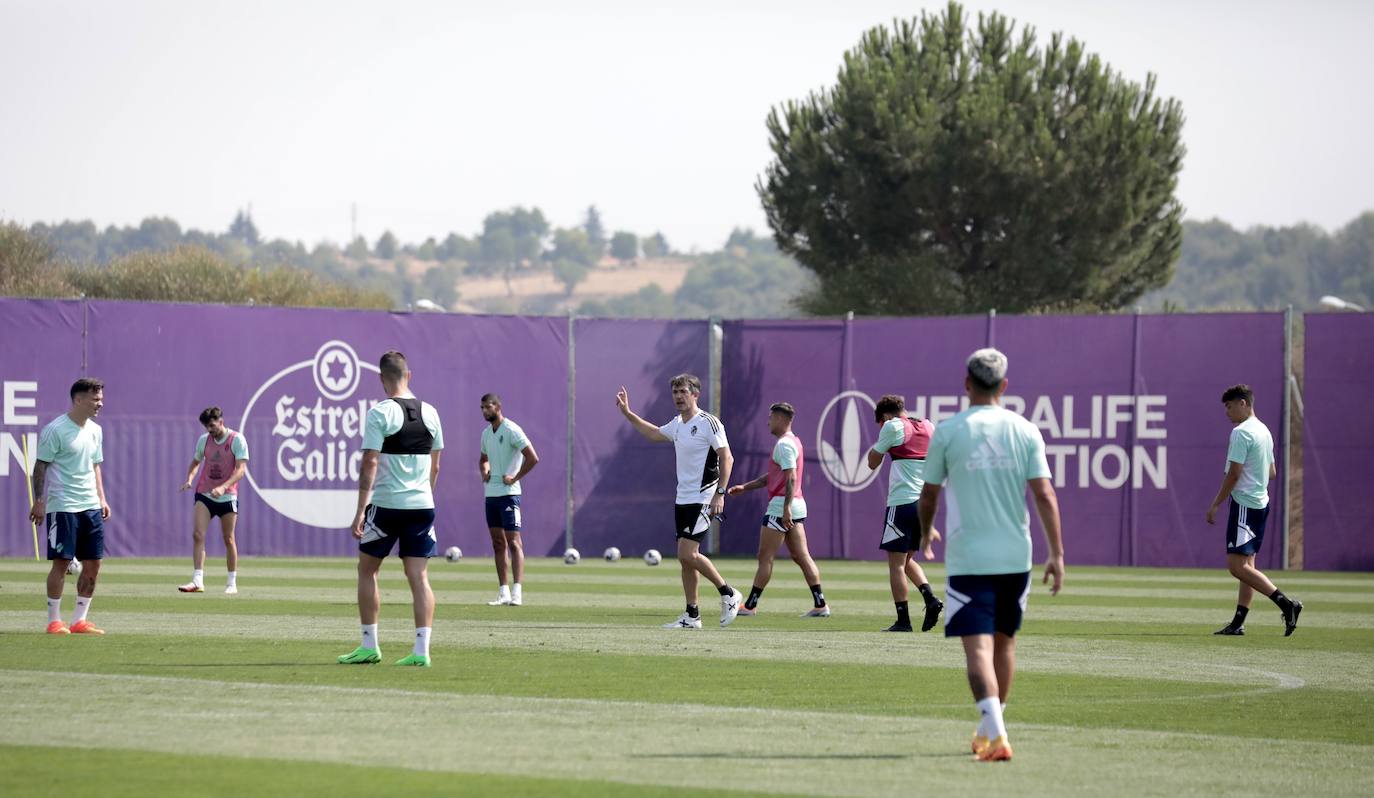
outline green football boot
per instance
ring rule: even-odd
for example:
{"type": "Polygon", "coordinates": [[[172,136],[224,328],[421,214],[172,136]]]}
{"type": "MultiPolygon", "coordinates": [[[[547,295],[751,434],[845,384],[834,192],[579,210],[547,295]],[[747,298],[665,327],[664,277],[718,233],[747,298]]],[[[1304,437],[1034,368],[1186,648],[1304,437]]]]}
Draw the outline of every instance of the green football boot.
{"type": "Polygon", "coordinates": [[[353,651],[344,655],[340,655],[337,659],[338,664],[372,664],[381,662],[381,657],[379,649],[375,648],[366,648],[360,646],[353,651]]]}
{"type": "Polygon", "coordinates": [[[426,655],[421,655],[413,653],[393,663],[398,666],[406,666],[431,667],[430,657],[426,655]]]}

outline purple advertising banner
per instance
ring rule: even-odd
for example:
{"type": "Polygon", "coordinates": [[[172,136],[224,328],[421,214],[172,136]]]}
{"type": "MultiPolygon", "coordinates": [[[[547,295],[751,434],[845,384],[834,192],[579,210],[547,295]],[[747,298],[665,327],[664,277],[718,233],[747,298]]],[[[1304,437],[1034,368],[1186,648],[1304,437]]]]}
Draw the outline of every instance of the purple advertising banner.
{"type": "MultiPolygon", "coordinates": [[[[813,553],[824,557],[877,558],[887,489],[886,465],[872,473],[863,462],[878,433],[872,407],[883,393],[903,394],[909,414],[943,421],[964,407],[964,361],[972,350],[991,343],[1009,355],[1009,387],[1004,404],[1041,427],[1059,498],[1070,560],[1083,564],[1215,567],[1224,563],[1221,526],[1208,526],[1203,516],[1221,481],[1229,430],[1219,399],[1224,386],[1247,381],[1257,390],[1257,410],[1280,441],[1284,338],[1282,314],[1229,315],[887,319],[842,322],[731,322],[725,328],[722,417],[729,424],[740,482],[764,472],[773,443],[763,419],[769,402],[788,401],[798,410],[794,428],[807,450],[803,491],[808,503],[808,537],[813,553]]],[[[722,541],[726,552],[747,553],[754,549],[765,498],[756,491],[735,502],[722,541]]],[[[1277,523],[1259,562],[1269,568],[1281,562],[1281,523],[1277,523]]],[[[1276,519],[1282,519],[1277,481],[1271,489],[1276,519]]],[[[1036,521],[1036,557],[1044,556],[1036,521]]]]}
{"type": "MultiPolygon", "coordinates": [[[[436,495],[439,542],[478,556],[489,551],[478,472],[481,394],[501,394],[506,414],[526,429],[541,464],[523,481],[524,538],[531,555],[559,554],[564,546],[571,498],[573,543],[591,557],[614,545],[629,555],[673,547],[669,516],[674,477],[672,448],[637,436],[615,408],[614,391],[625,385],[637,413],[658,424],[674,414],[667,380],[679,372],[697,373],[704,383],[701,405],[711,407],[711,325],[704,321],[576,320],[570,342],[567,318],[470,316],[108,302],[0,301],[0,436],[1,557],[33,557],[25,468],[40,428],[67,408],[70,382],[85,374],[106,380],[104,482],[112,509],[106,547],[113,556],[181,556],[190,553],[191,496],[179,492],[200,434],[199,410],[217,404],[250,445],[249,477],[241,486],[240,551],[247,555],[348,555],[356,549],[345,529],[354,508],[362,415],[382,396],[375,361],[388,348],[405,352],[414,372],[414,392],[440,410],[446,446],[436,495]]],[[[795,429],[806,447],[805,491],[811,549],[820,557],[876,558],[886,498],[887,466],[871,473],[863,461],[877,434],[872,405],[884,393],[904,394],[910,414],[943,421],[963,408],[964,359],[989,342],[1008,353],[1010,385],[1005,404],[1042,428],[1060,502],[1071,563],[1220,567],[1223,527],[1205,524],[1205,511],[1221,480],[1229,427],[1218,399],[1224,386],[1245,381],[1255,388],[1258,415],[1282,442],[1284,325],[1281,313],[1078,317],[983,317],[815,321],[734,321],[723,325],[720,410],[735,458],[734,484],[765,473],[773,442],[765,427],[768,404],[788,400],[798,409],[795,429]]],[[[1306,343],[1305,562],[1308,568],[1374,568],[1374,545],[1355,531],[1374,506],[1357,483],[1360,465],[1374,455],[1374,427],[1344,411],[1343,397],[1357,394],[1374,365],[1374,316],[1309,316],[1306,343]]],[[[753,553],[766,497],[754,491],[729,501],[719,543],[726,553],[753,553]]],[[[1271,568],[1282,563],[1282,445],[1278,480],[1271,484],[1271,524],[1259,564],[1271,568]]],[[[212,533],[211,556],[223,550],[212,533]]]]}
{"type": "Polygon", "coordinates": [[[673,446],[646,440],[631,427],[616,407],[615,394],[622,385],[627,389],[633,411],[655,424],[665,424],[675,413],[668,381],[679,373],[694,373],[703,381],[702,408],[709,408],[709,323],[702,321],[612,320],[581,319],[574,322],[575,391],[573,498],[576,510],[573,522],[574,542],[584,556],[598,556],[606,547],[617,546],[628,556],[636,556],[653,547],[671,557],[674,550],[673,503],[676,479],[673,446]]]}
{"type": "MultiPolygon", "coordinates": [[[[205,406],[221,406],[227,424],[243,434],[249,446],[249,475],[240,486],[239,551],[246,555],[339,555],[357,550],[347,529],[355,509],[362,420],[371,405],[385,398],[375,363],[390,348],[405,353],[413,373],[412,392],[438,409],[443,426],[444,449],[436,492],[436,531],[441,548],[454,544],[474,553],[490,550],[478,469],[481,430],[480,397],[488,391],[505,396],[505,412],[524,427],[542,461],[524,481],[526,546],[533,555],[561,551],[566,463],[566,324],[556,319],[398,314],[347,311],[90,302],[88,348],[89,373],[105,379],[105,485],[114,512],[106,537],[107,552],[115,556],[189,554],[192,494],[179,492],[202,429],[196,417],[205,406]]],[[[211,555],[223,549],[213,529],[209,537],[211,555]]]]}
{"type": "Polygon", "coordinates": [[[1374,314],[1350,314],[1310,315],[1305,318],[1305,374],[1303,404],[1305,412],[1303,474],[1304,568],[1315,569],[1374,570],[1374,538],[1364,526],[1374,514],[1374,493],[1369,488],[1368,467],[1374,460],[1374,417],[1358,409],[1371,392],[1374,375],[1374,314]]]}
{"type": "Polygon", "coordinates": [[[83,303],[76,301],[35,301],[0,299],[0,388],[0,510],[4,511],[0,531],[0,556],[33,558],[36,539],[40,557],[46,557],[45,529],[31,525],[26,519],[30,504],[26,464],[31,464],[36,452],[38,434],[42,427],[69,408],[69,388],[82,374],[83,303]]]}

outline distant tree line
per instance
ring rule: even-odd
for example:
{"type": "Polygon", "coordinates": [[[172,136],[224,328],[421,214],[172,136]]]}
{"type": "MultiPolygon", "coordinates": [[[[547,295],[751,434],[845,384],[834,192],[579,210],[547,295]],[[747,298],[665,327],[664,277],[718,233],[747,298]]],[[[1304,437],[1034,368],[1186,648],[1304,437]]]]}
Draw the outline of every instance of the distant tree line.
{"type": "MultiPolygon", "coordinates": [[[[410,244],[385,231],[372,245],[360,237],[344,249],[324,242],[309,250],[301,243],[263,237],[248,212],[239,212],[222,234],[183,229],[171,218],[148,218],[137,226],[100,228],[88,221],[22,226],[0,223],[0,295],[68,297],[81,295],[131,299],[357,307],[404,307],[422,297],[451,307],[465,279],[548,270],[564,285],[564,296],[490,302],[492,312],[562,313],[570,307],[582,315],[613,317],[781,317],[806,315],[806,301],[818,288],[816,275],[780,251],[772,239],[742,228],[734,230],[719,251],[692,255],[674,254],[661,232],[644,238],[623,230],[607,234],[595,206],[588,209],[582,225],[555,229],[538,208],[517,207],[488,214],[480,232],[469,238],[455,233],[410,244]],[[653,284],[623,296],[576,301],[575,289],[607,254],[627,269],[642,259],[671,255],[691,263],[679,290],[669,293],[653,284]]],[[[1330,294],[1366,307],[1374,307],[1374,212],[1368,212],[1332,233],[1309,225],[1237,229],[1220,220],[1183,222],[1181,252],[1168,286],[1143,295],[1135,304],[1148,311],[1277,310],[1290,304],[1300,310],[1317,309],[1319,297],[1330,294]]]]}
{"type": "Polygon", "coordinates": [[[355,307],[405,307],[424,297],[448,308],[459,300],[462,280],[498,276],[507,279],[545,269],[563,285],[563,296],[489,302],[495,312],[553,313],[572,307],[587,315],[658,317],[723,315],[767,317],[796,315],[794,299],[813,280],[771,242],[747,230],[734,230],[720,251],[696,256],[675,253],[661,231],[642,237],[625,229],[607,233],[596,206],[591,206],[578,226],[553,227],[538,207],[515,207],[487,214],[480,232],[468,238],[457,233],[416,243],[404,243],[386,230],[371,245],[360,235],[343,248],[326,241],[308,249],[303,243],[264,237],[248,211],[238,211],[225,231],[217,233],[182,228],[174,219],[152,217],[135,226],[98,228],[92,221],[66,221],[58,224],[6,225],[3,243],[10,253],[25,252],[8,260],[50,264],[44,268],[9,271],[10,279],[0,281],[0,294],[39,296],[105,296],[132,299],[217,302],[252,301],[265,304],[338,304],[355,307]],[[690,262],[687,278],[678,293],[669,295],[653,284],[634,295],[570,304],[576,288],[608,256],[624,268],[632,268],[644,258],[674,257],[690,262]],[[262,295],[268,275],[278,284],[294,273],[298,279],[293,293],[280,286],[272,299],[243,289],[241,276],[252,274],[256,291],[262,295]],[[320,302],[305,301],[300,296],[301,286],[313,286],[320,302]],[[240,283],[237,293],[224,285],[240,283]]]}
{"type": "Polygon", "coordinates": [[[55,298],[131,299],[154,301],[386,309],[394,305],[388,294],[326,279],[296,267],[235,264],[204,245],[178,244],[169,249],[144,249],[117,256],[105,264],[75,263],[58,257],[49,241],[15,224],[0,222],[0,296],[55,298]]]}
{"type": "Polygon", "coordinates": [[[1374,309],[1374,210],[1331,232],[1309,225],[1278,227],[1262,226],[1239,230],[1220,220],[1185,223],[1181,257],[1168,286],[1143,296],[1140,305],[1147,310],[1207,311],[1212,310],[1279,310],[1291,304],[1296,310],[1314,310],[1323,295],[1332,295],[1364,307],[1374,309]]]}

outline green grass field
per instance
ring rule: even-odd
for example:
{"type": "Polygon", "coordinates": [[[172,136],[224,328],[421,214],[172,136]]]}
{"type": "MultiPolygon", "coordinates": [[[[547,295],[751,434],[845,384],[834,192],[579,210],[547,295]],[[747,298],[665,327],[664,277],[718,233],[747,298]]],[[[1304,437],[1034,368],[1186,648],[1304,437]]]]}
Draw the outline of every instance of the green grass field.
{"type": "MultiPolygon", "coordinates": [[[[1278,610],[1258,598],[1243,638],[1213,637],[1234,608],[1234,584],[1223,571],[1072,568],[1063,594],[1053,598],[1037,583],[1019,645],[1019,670],[1007,717],[1016,760],[1006,764],[976,764],[965,748],[976,723],[958,643],[938,634],[882,635],[891,614],[884,567],[878,563],[822,562],[833,618],[802,619],[810,597],[791,562],[780,562],[759,614],[720,630],[709,584],[702,596],[707,629],[694,633],[660,630],[682,610],[676,563],[650,569],[634,558],[620,563],[530,561],[524,608],[486,607],[495,585],[489,559],[469,558],[457,566],[435,560],[430,571],[438,602],[432,669],[395,668],[388,663],[409,652],[413,624],[399,563],[388,563],[383,584],[382,666],[339,666],[333,659],[357,645],[353,565],[347,560],[245,559],[237,598],[222,595],[222,561],[211,564],[206,595],[178,595],[189,568],[184,560],[108,560],[91,614],[107,636],[47,637],[42,593],[46,564],[0,559],[0,795],[198,796],[355,795],[912,795],[1369,795],[1374,768],[1374,574],[1278,573],[1280,587],[1307,603],[1298,632],[1284,639],[1278,610]]],[[[730,582],[747,591],[753,561],[724,560],[719,563],[730,582]]],[[[63,618],[69,620],[76,586],[69,578],[63,618]]]]}

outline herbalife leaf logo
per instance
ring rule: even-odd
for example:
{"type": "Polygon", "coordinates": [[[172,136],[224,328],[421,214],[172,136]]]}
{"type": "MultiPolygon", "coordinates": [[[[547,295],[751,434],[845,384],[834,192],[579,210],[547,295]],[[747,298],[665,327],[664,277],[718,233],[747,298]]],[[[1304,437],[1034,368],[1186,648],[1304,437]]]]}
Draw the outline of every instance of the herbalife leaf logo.
{"type": "Polygon", "coordinates": [[[816,438],[819,443],[820,463],[827,478],[839,489],[848,492],[857,492],[870,485],[879,473],[867,468],[866,455],[872,444],[871,435],[873,427],[872,421],[875,403],[865,392],[852,390],[840,393],[827,404],[821,415],[816,438]]]}

